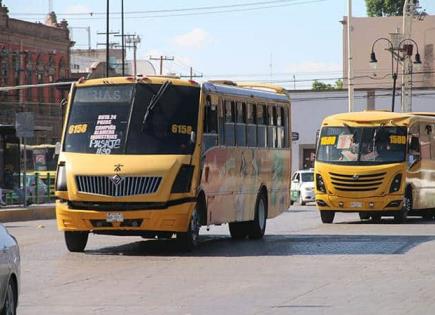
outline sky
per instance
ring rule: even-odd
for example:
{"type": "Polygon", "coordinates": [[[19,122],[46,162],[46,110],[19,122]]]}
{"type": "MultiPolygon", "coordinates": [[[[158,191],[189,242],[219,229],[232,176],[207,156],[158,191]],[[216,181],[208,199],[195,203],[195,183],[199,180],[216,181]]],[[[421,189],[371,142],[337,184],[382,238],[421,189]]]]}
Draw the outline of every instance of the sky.
{"type": "MultiPolygon", "coordinates": [[[[339,22],[347,13],[347,0],[222,0],[218,2],[212,0],[148,1],[124,0],[125,21],[124,25],[125,33],[134,33],[140,36],[141,42],[138,48],[138,59],[149,60],[150,56],[162,56],[174,57],[173,61],[164,61],[163,72],[187,75],[191,66],[194,73],[204,75],[197,81],[224,79],[239,81],[256,81],[273,82],[286,87],[309,88],[313,79],[327,80],[331,78],[331,83],[342,76],[342,26],[339,22]],[[205,8],[193,11],[186,9],[205,8]]],[[[3,4],[9,7],[10,17],[31,21],[43,21],[51,3],[60,20],[65,18],[72,29],[72,38],[76,43],[75,48],[87,49],[87,32],[82,28],[90,26],[92,48],[105,41],[105,36],[96,34],[106,31],[106,0],[75,0],[70,1],[46,0],[3,0],[3,4]]],[[[110,30],[121,31],[121,0],[110,0],[110,10],[113,14],[110,21],[110,30]]],[[[365,0],[353,0],[353,16],[366,16],[365,0]]],[[[421,0],[420,4],[428,14],[435,14],[435,0],[421,0]]],[[[133,58],[131,49],[128,53],[128,58],[133,58]]],[[[152,60],[158,72],[159,64],[152,60]]],[[[111,39],[119,42],[119,37],[111,39]]]]}

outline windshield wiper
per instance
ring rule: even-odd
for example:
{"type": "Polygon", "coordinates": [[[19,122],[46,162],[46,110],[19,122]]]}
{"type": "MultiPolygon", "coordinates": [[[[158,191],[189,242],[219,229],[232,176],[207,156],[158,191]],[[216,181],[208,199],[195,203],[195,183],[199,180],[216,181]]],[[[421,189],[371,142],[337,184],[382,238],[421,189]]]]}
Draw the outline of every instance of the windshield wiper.
{"type": "Polygon", "coordinates": [[[144,127],[153,110],[158,103],[159,101],[166,91],[171,84],[171,82],[169,81],[165,81],[161,86],[156,94],[153,95],[148,106],[144,115],[142,124],[144,127]]]}

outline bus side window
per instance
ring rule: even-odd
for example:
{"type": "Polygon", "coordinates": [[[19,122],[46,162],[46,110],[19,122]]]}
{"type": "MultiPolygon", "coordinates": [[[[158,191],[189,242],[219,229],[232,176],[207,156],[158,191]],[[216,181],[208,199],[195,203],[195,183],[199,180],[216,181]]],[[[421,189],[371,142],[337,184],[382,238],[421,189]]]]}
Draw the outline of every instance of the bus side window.
{"type": "Polygon", "coordinates": [[[266,121],[267,116],[266,107],[265,105],[257,105],[257,146],[261,148],[262,146],[263,148],[267,146],[267,128],[266,124],[267,120],[266,121]]]}
{"type": "Polygon", "coordinates": [[[237,114],[236,135],[236,142],[237,146],[246,146],[246,104],[244,103],[237,102],[237,114]]]}
{"type": "Polygon", "coordinates": [[[277,116],[276,107],[274,106],[269,106],[269,117],[268,136],[268,147],[272,148],[276,148],[277,146],[276,140],[277,138],[277,130],[276,126],[277,120],[277,116]]]}
{"type": "Polygon", "coordinates": [[[225,114],[225,102],[221,99],[219,100],[218,111],[218,118],[219,138],[219,143],[220,145],[224,145],[225,143],[225,134],[224,130],[225,114]]]}
{"type": "Polygon", "coordinates": [[[283,117],[283,108],[281,107],[277,107],[277,147],[279,148],[283,148],[284,146],[284,136],[283,117]]]}
{"type": "Polygon", "coordinates": [[[257,121],[257,109],[256,104],[248,104],[247,117],[247,146],[252,147],[256,147],[257,145],[257,125],[256,127],[257,121]]]}
{"type": "Polygon", "coordinates": [[[210,96],[207,96],[206,100],[204,118],[204,126],[203,147],[202,145],[203,152],[207,151],[211,147],[217,146],[218,142],[218,137],[217,132],[218,128],[217,121],[217,106],[212,104],[211,101],[210,96]]]}
{"type": "Polygon", "coordinates": [[[431,152],[430,143],[430,135],[428,131],[427,125],[426,123],[422,123],[421,125],[420,123],[420,155],[421,159],[428,160],[430,159],[431,152]]]}
{"type": "Polygon", "coordinates": [[[235,121],[236,117],[235,106],[234,102],[230,101],[225,101],[225,125],[224,129],[225,137],[225,145],[230,146],[234,146],[235,144],[235,121]]]}
{"type": "Polygon", "coordinates": [[[431,160],[435,160],[435,124],[432,124],[431,127],[430,137],[431,153],[431,160]]]}

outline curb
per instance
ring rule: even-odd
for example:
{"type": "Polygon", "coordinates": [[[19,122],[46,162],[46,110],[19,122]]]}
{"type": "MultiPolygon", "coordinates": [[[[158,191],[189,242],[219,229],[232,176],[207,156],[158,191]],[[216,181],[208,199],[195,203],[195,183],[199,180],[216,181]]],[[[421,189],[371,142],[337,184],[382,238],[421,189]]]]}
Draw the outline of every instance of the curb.
{"type": "Polygon", "coordinates": [[[0,222],[6,222],[27,221],[36,220],[55,219],[55,204],[47,204],[45,205],[39,205],[31,206],[27,208],[12,208],[0,209],[0,222]]]}

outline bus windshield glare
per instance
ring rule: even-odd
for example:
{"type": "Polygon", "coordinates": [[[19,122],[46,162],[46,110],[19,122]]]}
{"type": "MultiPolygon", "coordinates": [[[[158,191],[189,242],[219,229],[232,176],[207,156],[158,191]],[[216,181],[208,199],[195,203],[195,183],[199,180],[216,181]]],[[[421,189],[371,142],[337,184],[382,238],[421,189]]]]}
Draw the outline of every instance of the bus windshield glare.
{"type": "Polygon", "coordinates": [[[97,154],[192,154],[193,146],[191,142],[191,133],[196,132],[198,115],[200,87],[169,85],[162,91],[162,84],[129,84],[127,85],[104,85],[76,88],[72,101],[64,141],[64,151],[69,152],[97,154]]]}
{"type": "Polygon", "coordinates": [[[391,163],[403,162],[405,159],[407,136],[407,132],[405,127],[386,127],[382,126],[374,127],[354,127],[347,126],[343,127],[324,127],[321,132],[317,154],[317,161],[341,164],[358,165],[367,165],[391,163]]]}

